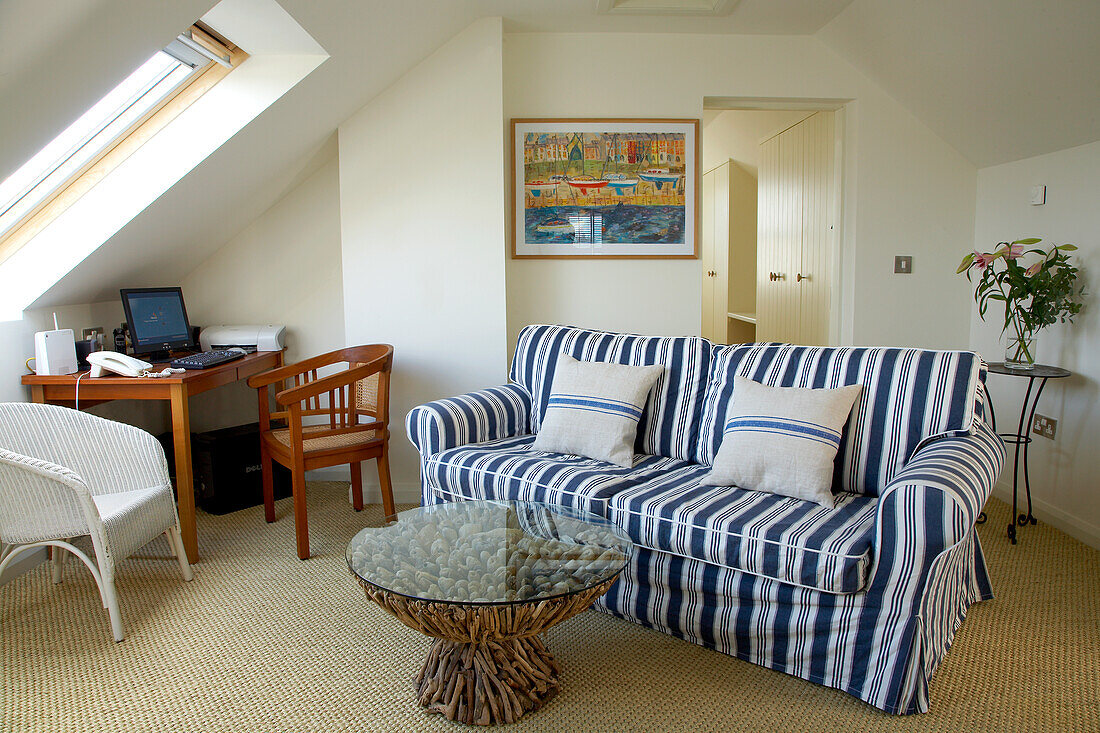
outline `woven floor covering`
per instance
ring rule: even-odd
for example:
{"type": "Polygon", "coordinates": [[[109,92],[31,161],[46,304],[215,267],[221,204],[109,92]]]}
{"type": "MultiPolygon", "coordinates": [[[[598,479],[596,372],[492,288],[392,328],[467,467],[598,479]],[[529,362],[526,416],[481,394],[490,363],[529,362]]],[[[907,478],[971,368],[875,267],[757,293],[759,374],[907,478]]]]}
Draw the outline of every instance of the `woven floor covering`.
{"type": "MultiPolygon", "coordinates": [[[[347,502],[347,484],[310,484],[309,517],[313,558],[302,563],[295,557],[290,500],[278,502],[278,521],[268,526],[259,507],[223,516],[199,515],[200,561],[192,583],[183,583],[162,539],[120,565],[117,585],[128,638],[115,644],[89,572],[70,557],[64,584],[52,585],[43,566],[0,588],[0,731],[171,731],[270,732],[471,730],[419,709],[409,686],[431,643],[373,605],[348,573],[342,552],[357,529],[381,523],[377,505],[355,514],[347,502]]],[[[1008,507],[993,499],[981,534],[998,598],[973,607],[932,684],[929,714],[892,717],[844,694],[740,661],[592,610],[548,631],[544,639],[563,667],[561,694],[510,729],[545,731],[1100,731],[1100,553],[1045,525],[1023,528],[1016,547],[1005,540],[1008,507]]]]}

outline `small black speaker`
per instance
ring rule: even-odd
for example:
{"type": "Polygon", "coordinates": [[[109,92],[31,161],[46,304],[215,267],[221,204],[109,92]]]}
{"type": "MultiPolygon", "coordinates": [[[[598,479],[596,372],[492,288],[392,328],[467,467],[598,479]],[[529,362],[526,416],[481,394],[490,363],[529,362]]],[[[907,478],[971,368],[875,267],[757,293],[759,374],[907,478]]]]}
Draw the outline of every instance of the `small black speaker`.
{"type": "Polygon", "coordinates": [[[76,353],[78,364],[78,369],[82,371],[90,369],[90,365],[87,360],[88,354],[101,350],[99,339],[80,340],[75,342],[76,353]]]}

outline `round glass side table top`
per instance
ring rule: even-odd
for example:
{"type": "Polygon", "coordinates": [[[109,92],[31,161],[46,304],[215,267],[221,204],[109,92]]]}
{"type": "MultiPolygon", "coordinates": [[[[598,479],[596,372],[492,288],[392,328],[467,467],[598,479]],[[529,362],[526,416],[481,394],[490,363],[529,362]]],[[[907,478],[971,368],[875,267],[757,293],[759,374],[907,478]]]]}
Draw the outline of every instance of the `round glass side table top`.
{"type": "Polygon", "coordinates": [[[369,598],[410,627],[437,639],[413,685],[420,704],[453,720],[482,725],[514,722],[557,693],[559,667],[537,634],[585,610],[612,585],[634,552],[633,543],[616,525],[597,515],[553,505],[516,501],[468,501],[428,506],[401,512],[389,526],[363,529],[349,542],[347,564],[369,598]]]}

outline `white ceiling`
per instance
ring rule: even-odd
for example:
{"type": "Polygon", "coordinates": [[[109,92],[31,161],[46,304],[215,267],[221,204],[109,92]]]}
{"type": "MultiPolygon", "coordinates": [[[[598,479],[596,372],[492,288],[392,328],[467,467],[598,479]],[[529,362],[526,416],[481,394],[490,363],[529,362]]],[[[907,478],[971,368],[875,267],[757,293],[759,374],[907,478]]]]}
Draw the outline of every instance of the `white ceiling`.
{"type": "MultiPolygon", "coordinates": [[[[597,15],[595,0],[280,0],[284,8],[332,57],[224,145],[36,303],[41,306],[115,299],[118,286],[176,282],[285,194],[331,153],[332,137],[339,124],[453,35],[480,16],[501,15],[507,32],[674,32],[814,34],[865,72],[977,165],[987,165],[1100,139],[1098,90],[1100,3],[1095,0],[927,0],[921,3],[875,0],[742,0],[726,18],[691,18],[597,15]]],[[[213,0],[0,0],[0,174],[14,169],[110,87],[214,4],[213,0]]]]}
{"type": "Polygon", "coordinates": [[[856,0],[818,34],[819,38],[871,77],[939,135],[980,168],[1100,140],[1100,0],[923,0],[914,3],[895,0],[856,0]]]}

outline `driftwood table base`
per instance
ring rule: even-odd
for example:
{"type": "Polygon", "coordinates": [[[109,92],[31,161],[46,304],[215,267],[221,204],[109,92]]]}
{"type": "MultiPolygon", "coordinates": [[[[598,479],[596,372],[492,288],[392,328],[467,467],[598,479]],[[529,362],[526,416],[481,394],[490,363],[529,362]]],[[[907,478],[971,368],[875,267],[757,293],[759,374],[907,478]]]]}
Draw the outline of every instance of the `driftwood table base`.
{"type": "Polygon", "coordinates": [[[490,725],[512,723],[539,707],[557,693],[559,668],[555,660],[537,636],[523,638],[473,643],[460,643],[442,639],[436,640],[423,667],[414,683],[419,703],[429,711],[439,713],[451,720],[473,725],[490,725]]]}
{"type": "Polygon", "coordinates": [[[617,573],[605,581],[574,594],[505,605],[471,605],[422,600],[392,593],[359,579],[368,597],[408,626],[436,639],[414,684],[419,703],[430,711],[466,724],[487,725],[515,722],[554,696],[558,690],[560,668],[537,634],[585,610],[610,587],[617,577],[617,573]]]}

